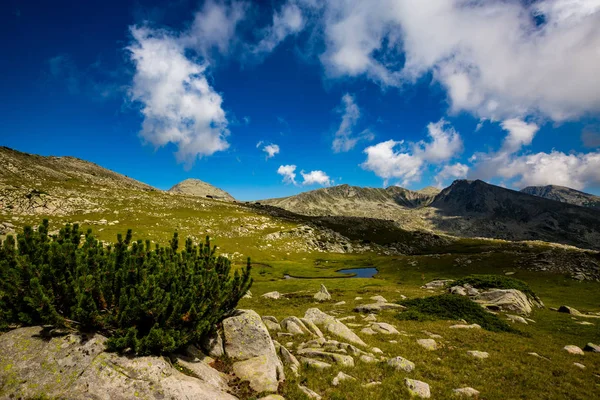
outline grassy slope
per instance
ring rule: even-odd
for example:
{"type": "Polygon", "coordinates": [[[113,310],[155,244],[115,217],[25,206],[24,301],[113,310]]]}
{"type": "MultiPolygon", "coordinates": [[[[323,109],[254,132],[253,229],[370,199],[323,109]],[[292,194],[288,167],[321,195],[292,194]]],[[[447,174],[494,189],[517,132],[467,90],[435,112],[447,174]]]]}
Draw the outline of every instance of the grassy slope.
{"type": "MultiPolygon", "coordinates": [[[[420,287],[423,283],[436,278],[459,278],[469,274],[517,272],[514,276],[527,282],[548,306],[570,305],[583,311],[600,311],[600,283],[578,282],[559,274],[530,272],[516,268],[520,256],[514,252],[514,245],[493,241],[466,240],[433,250],[444,254],[387,257],[375,254],[354,255],[311,253],[302,250],[302,242],[297,239],[283,239],[268,247],[264,234],[294,228],[297,223],[270,217],[239,205],[183,196],[172,196],[159,192],[124,189],[96,191],[79,182],[70,181],[60,190],[76,190],[94,199],[105,211],[90,214],[82,213],[61,217],[49,217],[54,228],[67,221],[101,220],[120,221],[115,226],[82,225],[92,227],[102,240],[113,241],[118,233],[132,226],[135,238],[148,238],[165,243],[176,228],[182,236],[193,235],[200,241],[208,232],[223,253],[239,252],[238,261],[250,255],[255,263],[253,298],[240,301],[240,308],[253,308],[262,315],[274,315],[281,318],[293,315],[302,316],[308,308],[316,306],[312,299],[322,280],[282,280],[285,273],[301,276],[332,277],[337,269],[370,266],[377,267],[380,272],[376,279],[328,279],[324,281],[333,296],[333,301],[317,306],[325,311],[341,310],[340,316],[355,315],[359,324],[362,318],[352,311],[356,296],[368,297],[380,294],[392,301],[400,300],[401,293],[411,298],[432,295],[420,287]],[[274,289],[284,293],[299,292],[292,299],[276,301],[261,299],[260,295],[274,289]],[[264,226],[260,229],[239,230],[242,225],[264,226]],[[334,307],[333,302],[346,301],[342,307],[334,307]]],[[[541,309],[531,316],[538,323],[516,327],[532,335],[525,337],[507,333],[449,330],[450,321],[398,321],[392,313],[384,313],[378,319],[395,325],[408,336],[394,337],[377,336],[363,337],[369,345],[381,348],[388,357],[400,355],[416,362],[417,369],[410,374],[394,372],[383,365],[367,365],[357,362],[357,367],[343,370],[359,379],[356,383],[345,383],[337,388],[331,387],[331,380],[341,369],[336,367],[325,373],[308,371],[302,375],[303,383],[330,399],[395,399],[407,397],[402,380],[406,377],[424,380],[431,385],[433,398],[448,398],[453,388],[471,386],[481,391],[484,399],[524,398],[531,399],[584,399],[600,397],[600,385],[600,354],[572,356],[561,350],[567,343],[583,346],[588,342],[600,342],[599,320],[592,320],[593,326],[577,325],[571,316],[541,309]],[[427,337],[422,330],[441,334],[443,347],[436,352],[426,352],[414,340],[427,337]],[[465,354],[467,350],[489,351],[490,359],[476,362],[465,354]],[[382,381],[383,385],[365,389],[359,385],[370,380],[382,381]],[[547,357],[550,361],[532,357],[526,352],[536,352],[547,357]],[[573,366],[572,362],[583,362],[588,369],[581,370],[573,366]],[[389,343],[391,339],[399,340],[397,344],[389,343]]],[[[292,374],[282,390],[288,400],[301,399],[292,374]]],[[[38,223],[43,215],[21,217],[14,223],[18,225],[38,223]]],[[[535,246],[522,251],[540,252],[548,248],[535,246]]],[[[6,213],[0,220],[11,220],[13,216],[6,213]]],[[[42,190],[54,191],[55,187],[42,187],[42,190]]]]}

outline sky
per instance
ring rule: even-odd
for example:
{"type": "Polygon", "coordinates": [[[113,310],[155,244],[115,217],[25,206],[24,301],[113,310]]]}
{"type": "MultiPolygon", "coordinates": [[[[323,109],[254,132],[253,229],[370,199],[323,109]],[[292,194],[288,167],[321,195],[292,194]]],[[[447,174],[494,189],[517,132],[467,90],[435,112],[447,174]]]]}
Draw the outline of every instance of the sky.
{"type": "Polygon", "coordinates": [[[528,186],[558,184],[600,195],[600,0],[400,0],[146,1],[38,1],[6,0],[0,6],[0,145],[35,154],[79,157],[164,190],[187,178],[201,179],[227,191],[242,201],[278,197],[338,184],[378,187],[397,185],[415,190],[428,186],[446,187],[456,179],[480,179],[515,190],[528,186]]]}

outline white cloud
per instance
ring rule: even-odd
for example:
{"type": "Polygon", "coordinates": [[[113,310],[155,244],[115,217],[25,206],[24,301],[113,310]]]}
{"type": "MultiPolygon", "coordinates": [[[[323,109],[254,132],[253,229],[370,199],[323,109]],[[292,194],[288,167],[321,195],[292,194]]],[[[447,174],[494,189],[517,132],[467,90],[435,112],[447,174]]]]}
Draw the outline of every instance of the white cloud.
{"type": "Polygon", "coordinates": [[[285,40],[288,36],[296,34],[304,28],[305,20],[299,7],[291,2],[290,3],[284,4],[280,10],[274,13],[273,18],[272,25],[265,29],[263,33],[264,36],[261,40],[252,50],[254,54],[263,54],[272,52],[278,44],[285,40]]]}
{"type": "Polygon", "coordinates": [[[448,165],[444,166],[440,172],[436,175],[435,179],[437,187],[442,187],[450,180],[465,178],[468,174],[469,168],[466,164],[457,163],[456,164],[448,165]]]}
{"type": "Polygon", "coordinates": [[[510,119],[502,122],[501,126],[508,134],[505,139],[502,147],[501,152],[510,154],[519,150],[524,146],[530,145],[539,128],[535,123],[527,123],[518,119],[510,119]]]}
{"type": "Polygon", "coordinates": [[[270,144],[263,147],[263,151],[267,153],[267,159],[274,157],[274,156],[280,152],[280,149],[278,145],[276,144],[270,144]]]}
{"type": "Polygon", "coordinates": [[[303,178],[303,185],[307,185],[318,184],[324,186],[330,186],[332,182],[329,176],[324,172],[320,170],[315,170],[308,173],[301,171],[301,174],[303,178]]]}
{"type": "Polygon", "coordinates": [[[146,28],[132,27],[131,32],[134,41],[127,48],[131,59],[135,65],[135,73],[129,94],[131,99],[142,104],[141,112],[144,118],[140,136],[157,147],[172,143],[178,146],[176,156],[179,162],[185,162],[187,166],[191,166],[197,157],[207,156],[230,147],[226,139],[229,133],[226,114],[222,107],[222,97],[211,87],[205,76],[207,65],[192,61],[185,55],[185,48],[178,39],[162,31],[156,31],[146,28]]]}
{"type": "Polygon", "coordinates": [[[346,152],[354,148],[358,141],[363,139],[368,140],[373,140],[374,136],[368,129],[363,130],[359,135],[354,135],[353,131],[361,115],[359,107],[356,105],[354,97],[347,93],[342,97],[342,107],[338,110],[342,117],[340,125],[336,132],[332,147],[335,153],[346,152]]]}
{"type": "Polygon", "coordinates": [[[235,34],[238,24],[245,18],[248,6],[245,2],[236,1],[228,2],[216,2],[212,0],[208,0],[204,4],[201,10],[196,13],[193,24],[187,32],[181,36],[180,40],[185,47],[192,48],[207,59],[214,48],[221,54],[227,54],[230,50],[231,45],[235,42],[236,38],[235,34]]]}
{"type": "Polygon", "coordinates": [[[600,0],[564,0],[512,1],[433,0],[423,2],[408,0],[345,0],[304,6],[318,17],[312,34],[322,37],[325,48],[320,58],[329,77],[365,76],[385,86],[400,86],[411,83],[430,73],[447,91],[452,112],[467,111],[479,117],[498,120],[537,114],[561,121],[600,111],[600,80],[596,78],[600,65],[600,0]]]}
{"type": "Polygon", "coordinates": [[[285,183],[292,184],[296,184],[295,180],[296,176],[295,170],[297,169],[296,165],[282,165],[278,168],[277,173],[283,176],[283,182],[285,183]]]}
{"type": "Polygon", "coordinates": [[[461,152],[463,148],[462,140],[459,134],[443,119],[435,123],[428,124],[428,141],[422,141],[408,145],[403,141],[390,140],[367,148],[363,151],[367,154],[367,160],[361,165],[364,169],[372,171],[386,182],[391,179],[400,179],[403,185],[420,180],[423,170],[430,164],[437,165],[449,161],[461,152]]]}

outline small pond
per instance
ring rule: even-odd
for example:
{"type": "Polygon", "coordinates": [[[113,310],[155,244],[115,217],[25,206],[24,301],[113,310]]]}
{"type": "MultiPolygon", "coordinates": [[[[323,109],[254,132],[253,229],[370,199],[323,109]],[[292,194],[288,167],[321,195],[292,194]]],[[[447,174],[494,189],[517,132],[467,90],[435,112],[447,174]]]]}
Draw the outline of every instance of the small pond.
{"type": "Polygon", "coordinates": [[[367,268],[345,269],[335,271],[341,274],[354,274],[353,278],[371,278],[378,273],[377,269],[373,267],[372,267],[367,268]]]}

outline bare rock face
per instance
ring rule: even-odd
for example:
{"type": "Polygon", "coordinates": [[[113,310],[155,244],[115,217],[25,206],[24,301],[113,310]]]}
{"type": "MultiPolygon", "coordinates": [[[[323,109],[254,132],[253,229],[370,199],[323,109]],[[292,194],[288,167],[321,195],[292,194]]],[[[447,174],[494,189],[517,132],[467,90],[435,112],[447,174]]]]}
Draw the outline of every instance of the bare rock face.
{"type": "Polygon", "coordinates": [[[106,338],[98,334],[88,337],[71,334],[65,336],[49,338],[43,336],[43,329],[39,327],[18,328],[0,336],[0,365],[4,366],[0,371],[0,382],[4,383],[0,390],[0,398],[29,398],[41,396],[64,399],[123,400],[135,398],[191,398],[203,400],[235,400],[236,398],[225,391],[225,381],[218,372],[207,365],[201,366],[203,373],[195,377],[185,375],[173,367],[169,361],[161,357],[140,357],[130,358],[104,352],[106,338]]]}
{"type": "Polygon", "coordinates": [[[225,354],[230,358],[237,361],[233,364],[234,373],[242,380],[250,382],[250,387],[257,392],[276,392],[280,381],[285,380],[283,366],[277,355],[275,346],[260,316],[254,310],[238,310],[236,315],[223,320],[224,346],[225,354]]]}

